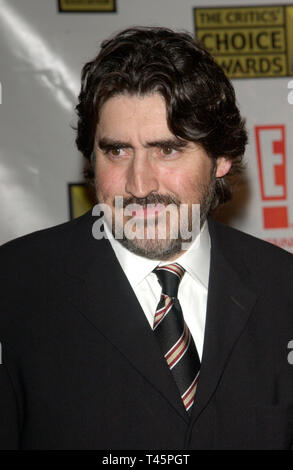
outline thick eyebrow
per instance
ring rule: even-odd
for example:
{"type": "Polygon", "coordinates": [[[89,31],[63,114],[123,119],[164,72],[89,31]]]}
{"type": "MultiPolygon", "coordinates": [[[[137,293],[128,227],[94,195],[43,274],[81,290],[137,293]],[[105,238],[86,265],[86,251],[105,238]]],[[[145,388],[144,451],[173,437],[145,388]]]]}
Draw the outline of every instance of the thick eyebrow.
{"type": "Polygon", "coordinates": [[[175,137],[171,138],[159,140],[155,141],[147,142],[146,146],[147,148],[152,147],[156,147],[163,148],[170,147],[178,150],[183,148],[187,146],[188,145],[188,141],[181,140],[175,137]]]}
{"type": "Polygon", "coordinates": [[[98,145],[101,150],[106,150],[114,148],[133,148],[133,146],[128,142],[123,142],[119,140],[107,138],[105,137],[98,140],[98,145]]]}
{"type": "MultiPolygon", "coordinates": [[[[188,145],[188,141],[181,140],[175,137],[174,138],[160,139],[161,140],[151,141],[146,143],[145,148],[155,147],[162,148],[170,147],[176,149],[180,149],[185,147],[188,145]]],[[[98,145],[101,150],[106,150],[114,148],[127,148],[134,149],[133,145],[129,142],[122,141],[105,137],[98,140],[98,145]]]]}

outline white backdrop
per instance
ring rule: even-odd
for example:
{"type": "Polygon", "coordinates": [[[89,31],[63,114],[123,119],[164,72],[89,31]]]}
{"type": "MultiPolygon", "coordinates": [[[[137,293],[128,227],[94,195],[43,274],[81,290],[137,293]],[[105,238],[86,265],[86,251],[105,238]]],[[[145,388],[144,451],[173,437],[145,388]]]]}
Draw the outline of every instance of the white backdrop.
{"type": "MultiPolygon", "coordinates": [[[[114,32],[132,25],[159,25],[194,32],[193,8],[231,6],[278,5],[277,1],[226,0],[222,2],[215,0],[117,0],[117,13],[59,13],[56,0],[0,0],[0,81],[1,85],[0,124],[0,242],[4,242],[24,234],[69,220],[68,183],[82,182],[82,159],[75,148],[74,141],[75,136],[71,126],[75,121],[74,107],[79,89],[80,73],[82,65],[97,54],[100,42],[114,32]]],[[[275,77],[271,78],[241,79],[233,80],[242,114],[246,117],[249,134],[249,144],[246,154],[247,167],[246,178],[237,188],[234,202],[221,210],[218,216],[244,231],[274,242],[293,252],[293,164],[292,160],[293,144],[293,133],[291,127],[293,108],[288,99],[290,77],[275,77]],[[258,164],[258,152],[254,126],[278,126],[259,130],[259,150],[261,154],[263,194],[258,164]],[[265,228],[263,208],[270,208],[267,215],[265,228]],[[275,209],[281,206],[281,220],[275,209]],[[286,166],[282,166],[286,152],[286,166]],[[270,216],[274,226],[270,228],[270,216]]]]}

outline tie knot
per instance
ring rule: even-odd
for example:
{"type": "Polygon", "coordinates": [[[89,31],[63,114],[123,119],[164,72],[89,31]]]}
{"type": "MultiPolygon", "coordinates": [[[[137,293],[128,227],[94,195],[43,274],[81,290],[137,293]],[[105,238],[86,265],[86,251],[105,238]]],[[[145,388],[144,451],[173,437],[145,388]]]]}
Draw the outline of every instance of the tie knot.
{"type": "Polygon", "coordinates": [[[177,263],[167,265],[163,266],[159,266],[154,269],[154,271],[158,278],[158,280],[162,288],[162,293],[170,297],[177,297],[178,292],[179,284],[185,272],[185,270],[177,263]]]}

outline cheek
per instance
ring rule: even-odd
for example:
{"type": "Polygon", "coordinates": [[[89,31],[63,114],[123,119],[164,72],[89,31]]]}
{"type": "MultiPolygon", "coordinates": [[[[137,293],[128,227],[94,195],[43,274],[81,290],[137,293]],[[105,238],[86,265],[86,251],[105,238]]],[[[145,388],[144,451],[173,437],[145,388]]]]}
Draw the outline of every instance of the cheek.
{"type": "Polygon", "coordinates": [[[173,193],[182,201],[197,201],[201,194],[203,186],[203,184],[207,184],[210,180],[211,165],[207,162],[203,162],[196,167],[192,166],[183,168],[169,169],[161,176],[161,182],[163,181],[165,190],[173,193]]]}
{"type": "Polygon", "coordinates": [[[172,192],[176,195],[182,200],[185,196],[190,196],[191,192],[195,192],[196,184],[196,176],[194,175],[194,171],[181,171],[177,169],[170,169],[164,173],[164,175],[160,181],[163,181],[166,189],[172,192]]]}
{"type": "Polygon", "coordinates": [[[123,176],[121,172],[109,167],[104,167],[97,165],[96,168],[96,179],[95,177],[96,185],[96,189],[99,196],[103,195],[103,199],[110,198],[112,199],[115,195],[120,195],[124,193],[124,180],[123,176]]]}

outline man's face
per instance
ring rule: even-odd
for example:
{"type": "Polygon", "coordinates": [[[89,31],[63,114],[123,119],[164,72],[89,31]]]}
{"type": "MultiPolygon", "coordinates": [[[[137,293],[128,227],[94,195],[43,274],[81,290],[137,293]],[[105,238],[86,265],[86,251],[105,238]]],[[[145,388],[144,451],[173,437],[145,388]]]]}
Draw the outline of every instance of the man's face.
{"type": "MultiPolygon", "coordinates": [[[[159,93],[143,96],[118,95],[106,101],[101,110],[95,138],[95,183],[98,202],[110,205],[112,213],[112,228],[114,234],[115,219],[114,196],[123,196],[124,206],[133,203],[140,205],[140,210],[134,213],[137,224],[142,224],[144,235],[143,239],[135,237],[131,240],[126,237],[121,241],[128,249],[147,258],[174,260],[182,253],[182,239],[173,237],[177,232],[180,219],[179,209],[182,204],[188,205],[189,228],[191,217],[191,205],[201,204],[201,221],[202,223],[209,209],[214,192],[215,176],[222,176],[230,169],[230,162],[221,156],[215,163],[210,159],[204,149],[197,143],[178,140],[168,128],[165,101],[159,93]],[[169,204],[173,204],[172,208],[179,215],[177,222],[171,212],[164,217],[164,208],[169,204]],[[147,238],[147,222],[152,222],[155,227],[155,237],[147,238]],[[164,220],[166,234],[162,240],[158,233],[164,220]],[[152,209],[146,209],[147,204],[158,205],[152,209]]],[[[125,230],[132,215],[124,215],[121,223],[125,230]]]]}

